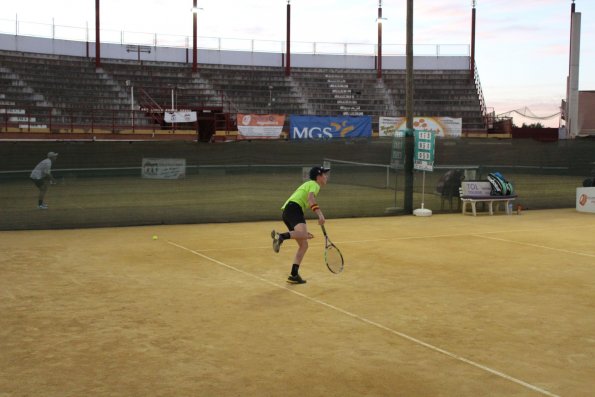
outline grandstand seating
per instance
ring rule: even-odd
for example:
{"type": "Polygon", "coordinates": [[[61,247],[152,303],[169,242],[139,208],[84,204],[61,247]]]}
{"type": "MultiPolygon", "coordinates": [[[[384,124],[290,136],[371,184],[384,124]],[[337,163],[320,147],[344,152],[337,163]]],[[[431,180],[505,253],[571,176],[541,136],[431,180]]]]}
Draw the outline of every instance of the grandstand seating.
{"type": "Polygon", "coordinates": [[[145,104],[141,102],[144,95],[148,96],[153,104],[163,109],[172,109],[172,92],[176,108],[186,108],[197,105],[202,107],[221,106],[220,95],[208,83],[199,77],[193,76],[191,72],[187,66],[178,64],[162,64],[149,65],[142,63],[119,62],[115,60],[109,60],[103,63],[104,70],[123,87],[135,87],[137,98],[141,107],[145,104]]]}
{"type": "Polygon", "coordinates": [[[305,99],[292,83],[290,78],[286,80],[283,69],[268,67],[234,67],[219,65],[215,66],[209,65],[202,65],[199,71],[200,76],[209,81],[218,91],[223,93],[228,111],[232,113],[270,113],[301,114],[308,113],[305,104],[305,99]]]}
{"type": "Polygon", "coordinates": [[[111,124],[111,111],[130,109],[130,100],[125,90],[106,74],[95,69],[95,65],[85,58],[28,54],[27,55],[4,53],[0,55],[1,79],[13,88],[5,94],[7,100],[12,103],[11,110],[21,114],[22,123],[31,127],[63,126],[85,124],[89,119],[90,115],[94,115],[97,124],[111,124]]]}
{"type": "MultiPolygon", "coordinates": [[[[463,119],[463,130],[470,131],[485,131],[484,120],[481,110],[480,100],[474,82],[470,79],[468,70],[429,70],[420,71],[416,70],[414,74],[414,116],[424,116],[459,117],[463,119]]],[[[385,83],[390,91],[395,101],[395,106],[400,109],[405,109],[405,71],[389,71],[383,73],[385,83]]]]}
{"type": "MultiPolygon", "coordinates": [[[[382,80],[376,79],[376,72],[371,70],[304,68],[293,68],[291,77],[286,77],[283,68],[221,65],[199,65],[199,73],[192,74],[188,64],[104,59],[101,68],[96,70],[94,59],[87,58],[0,51],[0,107],[2,126],[15,125],[32,128],[81,125],[108,126],[115,131],[130,123],[132,94],[130,87],[135,87],[132,107],[136,128],[155,127],[156,120],[145,108],[168,109],[172,107],[172,93],[176,109],[209,109],[234,115],[238,113],[265,113],[331,115],[371,115],[375,131],[380,116],[405,116],[405,70],[384,70],[382,80]]],[[[468,70],[416,70],[414,74],[414,116],[437,116],[462,118],[464,131],[485,131],[479,96],[474,82],[470,79],[468,70]]]]}
{"type": "Polygon", "coordinates": [[[394,115],[397,111],[385,88],[376,78],[376,72],[371,70],[308,69],[301,68],[296,70],[293,74],[295,80],[308,99],[310,113],[321,115],[348,115],[355,116],[360,115],[383,116],[394,115]]]}

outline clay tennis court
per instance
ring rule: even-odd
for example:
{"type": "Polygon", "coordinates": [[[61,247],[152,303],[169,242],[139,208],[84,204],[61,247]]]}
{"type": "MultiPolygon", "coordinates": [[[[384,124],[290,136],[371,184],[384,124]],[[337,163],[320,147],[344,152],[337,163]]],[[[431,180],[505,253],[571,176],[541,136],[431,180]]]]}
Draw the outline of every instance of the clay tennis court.
{"type": "Polygon", "coordinates": [[[310,221],[315,236],[300,273],[309,283],[295,286],[285,283],[295,246],[285,243],[278,255],[271,250],[270,229],[282,227],[281,222],[269,222],[38,231],[0,232],[0,396],[487,396],[591,396],[595,387],[595,223],[592,215],[566,210],[525,211],[522,215],[466,216],[455,214],[418,218],[413,216],[327,220],[327,231],[346,258],[345,272],[335,276],[324,266],[322,232],[310,221]]]}

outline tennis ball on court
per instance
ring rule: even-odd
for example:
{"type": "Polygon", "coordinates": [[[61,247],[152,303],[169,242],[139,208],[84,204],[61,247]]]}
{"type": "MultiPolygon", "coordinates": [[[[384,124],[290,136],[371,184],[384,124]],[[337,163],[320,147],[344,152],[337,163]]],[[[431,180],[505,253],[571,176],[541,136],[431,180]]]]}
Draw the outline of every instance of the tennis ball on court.
{"type": "Polygon", "coordinates": [[[153,235],[152,238],[153,240],[157,240],[158,238],[158,236],[157,235],[153,235]]]}

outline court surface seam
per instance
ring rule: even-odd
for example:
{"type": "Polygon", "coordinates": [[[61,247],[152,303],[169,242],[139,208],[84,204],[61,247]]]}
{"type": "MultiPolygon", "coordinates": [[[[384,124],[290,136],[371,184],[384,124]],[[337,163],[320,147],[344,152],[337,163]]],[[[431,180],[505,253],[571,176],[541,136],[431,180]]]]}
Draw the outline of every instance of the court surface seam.
{"type": "Polygon", "coordinates": [[[511,376],[468,359],[440,348],[378,323],[325,302],[319,299],[311,297],[287,287],[276,283],[256,275],[227,264],[197,251],[168,240],[168,244],[186,251],[231,270],[253,278],[275,287],[292,293],[303,298],[373,326],[398,336],[411,342],[447,356],[456,360],[467,364],[537,392],[552,397],[560,397],[560,396],[511,376]]]}
{"type": "Polygon", "coordinates": [[[543,249],[550,250],[559,252],[588,257],[595,258],[595,254],[591,254],[573,251],[568,250],[564,249],[545,246],[537,244],[530,243],[519,241],[512,240],[477,234],[473,236],[481,238],[494,240],[509,243],[513,243],[515,244],[528,246],[543,249]]]}

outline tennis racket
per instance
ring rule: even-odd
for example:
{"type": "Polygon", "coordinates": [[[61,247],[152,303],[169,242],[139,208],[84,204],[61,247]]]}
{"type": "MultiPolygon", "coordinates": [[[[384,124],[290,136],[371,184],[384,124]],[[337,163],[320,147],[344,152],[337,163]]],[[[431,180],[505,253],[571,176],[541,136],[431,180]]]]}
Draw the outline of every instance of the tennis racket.
{"type": "Polygon", "coordinates": [[[342,255],[340,251],[331,241],[328,236],[324,225],[321,225],[322,230],[325,238],[325,261],[326,265],[331,272],[337,274],[343,271],[344,264],[344,260],[342,255]]]}

